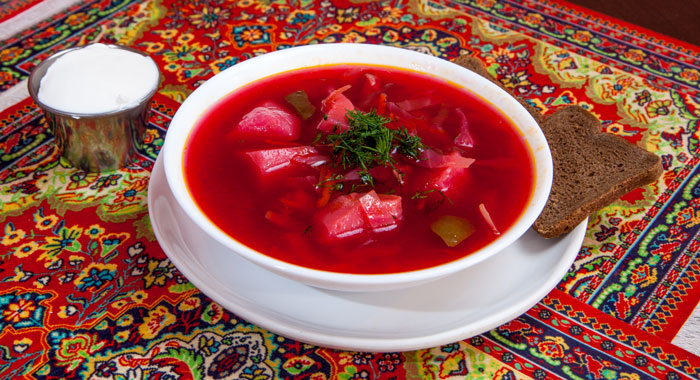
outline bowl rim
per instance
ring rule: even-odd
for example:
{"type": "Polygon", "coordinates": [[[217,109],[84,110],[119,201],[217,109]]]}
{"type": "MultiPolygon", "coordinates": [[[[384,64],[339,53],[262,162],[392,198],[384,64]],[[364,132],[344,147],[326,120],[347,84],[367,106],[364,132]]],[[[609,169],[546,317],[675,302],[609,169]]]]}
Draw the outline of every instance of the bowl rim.
{"type": "Polygon", "coordinates": [[[450,61],[411,50],[387,45],[334,43],[299,46],[267,53],[241,62],[215,75],[190,94],[177,111],[171,121],[162,150],[166,177],[176,200],[188,216],[210,236],[227,248],[255,263],[274,272],[311,285],[338,290],[383,290],[408,286],[440,278],[473,265],[495,255],[523,235],[532,225],[547,201],[551,187],[553,167],[551,155],[546,139],[539,126],[530,113],[510,94],[489,80],[450,61]],[[533,162],[534,178],[532,193],[525,209],[511,227],[486,246],[461,258],[431,267],[402,272],[375,274],[362,274],[335,272],[306,267],[280,260],[248,247],[225,233],[202,212],[188,191],[183,172],[183,159],[187,140],[193,128],[205,112],[219,100],[243,86],[263,78],[300,68],[341,64],[366,64],[400,68],[412,71],[432,75],[445,79],[471,91],[493,105],[510,120],[520,132],[529,148],[533,162]],[[485,98],[484,91],[488,97],[498,99],[499,103],[485,98]],[[467,80],[465,82],[455,81],[451,77],[467,80]],[[267,68],[274,68],[273,72],[266,72],[267,68]],[[255,74],[252,78],[245,74],[255,74]]]}
{"type": "Polygon", "coordinates": [[[27,88],[30,96],[35,103],[42,109],[51,113],[65,117],[75,119],[89,119],[100,118],[130,113],[148,103],[158,90],[161,80],[161,73],[154,59],[146,53],[131,47],[117,44],[109,44],[98,42],[87,44],[64,49],[57,52],[42,61],[32,69],[27,80],[27,88]],[[103,45],[111,49],[116,49],[128,51],[150,59],[154,66],[158,77],[153,88],[142,97],[137,100],[135,106],[105,112],[93,113],[86,113],[65,111],[54,108],[40,101],[38,95],[40,87],[40,83],[50,66],[59,58],[67,53],[89,47],[95,45],[103,45]],[[41,77],[37,78],[38,74],[41,77]]]}

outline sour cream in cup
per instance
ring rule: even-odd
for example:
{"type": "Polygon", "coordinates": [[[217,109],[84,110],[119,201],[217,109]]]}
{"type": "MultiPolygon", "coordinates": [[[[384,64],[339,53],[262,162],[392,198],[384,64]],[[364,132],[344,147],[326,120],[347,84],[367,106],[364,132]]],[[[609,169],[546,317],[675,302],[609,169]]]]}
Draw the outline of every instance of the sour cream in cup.
{"type": "Polygon", "coordinates": [[[159,70],[153,59],[138,50],[116,45],[98,44],[69,49],[56,53],[37,66],[31,74],[28,85],[31,97],[42,109],[55,134],[56,144],[62,156],[77,168],[89,171],[109,171],[128,165],[131,156],[142,143],[145,126],[150,113],[150,100],[156,91],[159,83],[159,70]]]}

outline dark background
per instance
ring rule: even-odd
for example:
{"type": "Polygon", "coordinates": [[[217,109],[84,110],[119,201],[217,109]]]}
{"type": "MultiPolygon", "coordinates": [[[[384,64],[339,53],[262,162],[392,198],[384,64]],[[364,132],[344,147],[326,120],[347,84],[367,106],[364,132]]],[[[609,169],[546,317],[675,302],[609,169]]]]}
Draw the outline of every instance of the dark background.
{"type": "Polygon", "coordinates": [[[700,0],[568,0],[569,2],[619,19],[666,35],[700,47],[700,0]]]}

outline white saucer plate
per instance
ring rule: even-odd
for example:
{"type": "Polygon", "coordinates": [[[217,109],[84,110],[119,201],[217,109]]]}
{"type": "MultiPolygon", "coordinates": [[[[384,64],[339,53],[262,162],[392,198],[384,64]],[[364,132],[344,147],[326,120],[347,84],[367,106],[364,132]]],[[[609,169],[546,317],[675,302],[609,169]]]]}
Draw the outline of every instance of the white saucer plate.
{"type": "Polygon", "coordinates": [[[556,239],[544,239],[531,230],[501,253],[457,274],[415,287],[400,290],[364,293],[350,293],[315,288],[274,274],[225,249],[187,218],[170,191],[160,157],[152,173],[148,193],[148,205],[151,223],[157,239],[169,259],[199,290],[226,309],[247,321],[277,334],[311,344],[344,350],[381,352],[406,351],[443,345],[478,335],[517,317],[539,302],[562,278],[577,255],[585,235],[587,220],[567,235],[556,239]],[[192,250],[192,239],[206,240],[205,249],[192,250]]]}

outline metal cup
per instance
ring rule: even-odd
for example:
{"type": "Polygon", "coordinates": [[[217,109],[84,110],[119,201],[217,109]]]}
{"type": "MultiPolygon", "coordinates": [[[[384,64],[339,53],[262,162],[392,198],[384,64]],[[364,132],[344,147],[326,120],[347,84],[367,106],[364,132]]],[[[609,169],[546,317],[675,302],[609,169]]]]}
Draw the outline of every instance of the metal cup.
{"type": "MultiPolygon", "coordinates": [[[[75,167],[89,172],[110,171],[121,168],[129,164],[132,154],[143,145],[143,136],[145,132],[145,128],[150,116],[150,101],[157,89],[157,85],[133,107],[110,112],[86,114],[67,112],[61,111],[46,105],[38,100],[38,93],[41,81],[51,64],[62,55],[68,52],[83,47],[77,47],[61,51],[51,56],[36,66],[30,75],[28,82],[28,88],[30,95],[34,101],[42,110],[48,123],[54,132],[56,145],[61,155],[75,167]]],[[[106,45],[112,48],[121,49],[147,56],[140,51],[119,45],[106,45]]]]}

